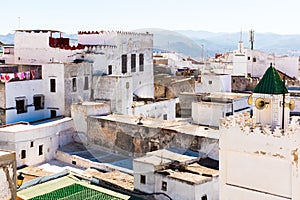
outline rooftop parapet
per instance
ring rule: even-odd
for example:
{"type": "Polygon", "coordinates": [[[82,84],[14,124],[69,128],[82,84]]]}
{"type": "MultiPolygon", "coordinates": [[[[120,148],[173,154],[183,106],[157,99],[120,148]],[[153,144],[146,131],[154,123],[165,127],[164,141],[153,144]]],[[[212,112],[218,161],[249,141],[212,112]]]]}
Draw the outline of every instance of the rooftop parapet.
{"type": "Polygon", "coordinates": [[[291,122],[286,130],[282,130],[279,126],[274,127],[268,126],[270,125],[263,126],[259,123],[255,123],[255,119],[250,117],[250,113],[244,113],[220,119],[220,130],[221,134],[219,143],[221,149],[223,148],[234,151],[246,152],[255,153],[261,155],[269,155],[274,157],[283,158],[289,158],[292,152],[298,151],[300,144],[300,140],[299,117],[292,117],[291,122]]]}
{"type": "Polygon", "coordinates": [[[278,137],[293,134],[297,132],[298,127],[300,127],[300,118],[296,116],[291,116],[291,121],[286,130],[281,129],[280,126],[278,126],[272,127],[271,125],[267,125],[263,126],[259,123],[256,123],[254,117],[251,118],[249,112],[244,112],[246,113],[241,113],[231,116],[223,118],[220,119],[220,123],[219,125],[220,129],[240,128],[239,129],[243,132],[256,133],[260,133],[266,135],[272,135],[276,137],[278,137]]]}

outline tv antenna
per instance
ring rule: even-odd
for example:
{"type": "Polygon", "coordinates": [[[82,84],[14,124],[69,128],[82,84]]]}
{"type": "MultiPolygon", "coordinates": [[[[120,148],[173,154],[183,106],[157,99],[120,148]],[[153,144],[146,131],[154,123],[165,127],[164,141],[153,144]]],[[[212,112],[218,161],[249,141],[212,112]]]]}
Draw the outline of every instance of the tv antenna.
{"type": "Polygon", "coordinates": [[[254,31],[252,28],[249,32],[249,39],[251,47],[251,50],[253,50],[254,36],[254,31]]]}

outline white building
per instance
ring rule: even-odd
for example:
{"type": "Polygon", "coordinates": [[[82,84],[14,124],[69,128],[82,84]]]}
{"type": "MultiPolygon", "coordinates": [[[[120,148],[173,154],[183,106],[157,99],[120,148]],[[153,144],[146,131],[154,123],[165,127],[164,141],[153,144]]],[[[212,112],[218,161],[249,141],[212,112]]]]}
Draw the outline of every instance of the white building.
{"type": "Polygon", "coordinates": [[[233,200],[245,199],[272,200],[300,199],[300,181],[298,169],[299,163],[298,157],[300,145],[300,139],[299,125],[296,119],[293,118],[291,123],[289,123],[289,97],[287,91],[275,69],[270,66],[259,83],[254,90],[252,102],[253,106],[253,118],[250,118],[249,113],[241,114],[221,119],[220,122],[220,131],[221,135],[219,143],[220,151],[220,199],[224,200],[228,199],[233,200]],[[283,106],[283,99],[288,104],[283,106]]]}
{"type": "Polygon", "coordinates": [[[219,126],[219,119],[228,116],[238,113],[243,112],[248,112],[251,110],[251,106],[247,102],[249,94],[234,93],[212,93],[208,95],[201,98],[201,101],[197,102],[192,102],[192,116],[193,122],[199,124],[203,125],[207,125],[217,127],[219,126]]]}
{"type": "Polygon", "coordinates": [[[204,73],[206,74],[201,74],[201,81],[195,82],[195,93],[203,93],[222,92],[231,92],[231,75],[226,74],[222,74],[204,73]]]}
{"type": "MultiPolygon", "coordinates": [[[[203,200],[207,199],[212,200],[218,199],[218,171],[208,168],[202,166],[197,163],[197,158],[174,153],[167,150],[157,150],[159,151],[150,152],[144,157],[134,159],[133,163],[134,177],[134,186],[135,190],[141,191],[152,194],[165,194],[169,199],[180,200],[184,199],[187,200],[192,200],[196,199],[203,200]]],[[[163,195],[159,195],[156,199],[167,199],[163,195]]]]}
{"type": "Polygon", "coordinates": [[[66,116],[70,116],[70,108],[72,103],[77,103],[83,100],[90,100],[91,96],[91,63],[47,63],[40,65],[20,65],[0,65],[1,78],[0,89],[1,87],[0,94],[1,98],[0,102],[1,114],[1,123],[4,124],[14,123],[20,121],[30,122],[63,115],[66,116]]]}
{"type": "Polygon", "coordinates": [[[60,147],[74,141],[74,136],[76,136],[76,132],[74,128],[74,124],[72,118],[62,118],[54,120],[41,122],[39,124],[35,124],[19,123],[0,128],[0,140],[1,148],[14,151],[16,152],[16,157],[17,167],[24,165],[33,165],[38,164],[54,159],[56,150],[60,147]]]}
{"type": "Polygon", "coordinates": [[[297,78],[299,75],[299,57],[295,56],[290,57],[288,56],[283,56],[272,54],[258,50],[253,50],[244,48],[243,42],[239,41],[237,50],[232,52],[228,52],[214,59],[210,59],[210,63],[206,68],[215,73],[231,74],[232,75],[246,76],[250,75],[252,77],[261,77],[266,69],[268,68],[269,63],[275,63],[276,68],[280,71],[285,72],[288,76],[297,78]]]}

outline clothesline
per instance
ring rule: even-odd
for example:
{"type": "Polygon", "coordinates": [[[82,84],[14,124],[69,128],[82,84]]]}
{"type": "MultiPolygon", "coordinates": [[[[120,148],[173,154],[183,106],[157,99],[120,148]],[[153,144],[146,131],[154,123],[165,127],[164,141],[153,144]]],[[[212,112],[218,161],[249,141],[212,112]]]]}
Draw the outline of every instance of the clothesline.
{"type": "Polygon", "coordinates": [[[31,70],[29,71],[14,73],[0,73],[0,81],[5,83],[6,82],[20,80],[30,80],[38,78],[36,77],[38,76],[36,71],[35,70],[31,70]]]}

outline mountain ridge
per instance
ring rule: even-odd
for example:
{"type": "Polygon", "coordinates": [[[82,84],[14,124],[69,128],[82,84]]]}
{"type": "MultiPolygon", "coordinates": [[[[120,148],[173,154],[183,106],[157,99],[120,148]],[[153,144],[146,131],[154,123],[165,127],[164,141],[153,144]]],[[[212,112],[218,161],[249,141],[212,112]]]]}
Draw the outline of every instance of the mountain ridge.
{"type": "MultiPolygon", "coordinates": [[[[248,32],[234,32],[230,33],[226,32],[211,32],[203,30],[178,30],[174,31],[156,28],[147,28],[145,29],[138,29],[133,31],[138,32],[148,32],[153,33],[154,37],[153,42],[155,50],[175,52],[181,53],[185,55],[199,59],[204,57],[213,56],[217,53],[223,53],[237,49],[238,42],[241,38],[244,43],[245,48],[249,48],[250,45],[248,32]]],[[[300,56],[300,34],[288,34],[264,33],[255,32],[254,39],[254,49],[260,50],[269,53],[274,53],[278,55],[300,56]]],[[[0,42],[7,44],[13,44],[13,38],[14,34],[9,33],[5,35],[0,35],[0,42]]],[[[72,41],[77,39],[76,34],[65,34],[65,37],[70,37],[72,41]]]]}

